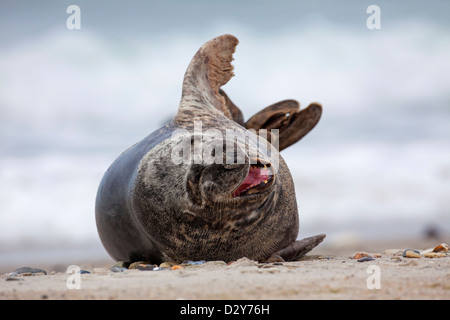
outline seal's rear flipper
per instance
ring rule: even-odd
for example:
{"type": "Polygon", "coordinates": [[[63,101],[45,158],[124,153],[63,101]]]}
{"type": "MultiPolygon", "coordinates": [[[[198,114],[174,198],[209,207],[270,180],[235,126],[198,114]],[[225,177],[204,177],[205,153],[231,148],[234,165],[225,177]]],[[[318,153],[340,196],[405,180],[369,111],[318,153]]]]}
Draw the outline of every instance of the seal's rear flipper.
{"type": "Polygon", "coordinates": [[[320,119],[322,112],[321,104],[315,103],[310,104],[307,108],[300,110],[300,104],[295,100],[285,100],[269,106],[257,113],[248,120],[244,126],[248,129],[254,129],[258,131],[260,129],[279,129],[279,151],[283,150],[296,142],[305,136],[310,131],[313,129],[320,119]]]}
{"type": "Polygon", "coordinates": [[[321,234],[314,236],[302,239],[303,240],[298,240],[294,242],[288,246],[278,251],[271,256],[268,260],[275,260],[280,257],[285,261],[292,261],[297,259],[304,255],[310,251],[322,242],[326,236],[325,234],[321,234]]]}

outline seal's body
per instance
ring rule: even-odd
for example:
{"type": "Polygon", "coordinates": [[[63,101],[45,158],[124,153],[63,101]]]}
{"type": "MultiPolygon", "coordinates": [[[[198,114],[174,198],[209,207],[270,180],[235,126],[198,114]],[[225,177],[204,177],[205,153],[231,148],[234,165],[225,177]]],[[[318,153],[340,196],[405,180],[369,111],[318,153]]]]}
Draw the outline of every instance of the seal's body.
{"type": "Polygon", "coordinates": [[[107,251],[114,259],[124,261],[146,261],[157,263],[166,260],[176,261],[191,260],[235,260],[245,256],[251,259],[263,261],[275,255],[285,259],[294,259],[309,251],[324,239],[325,234],[297,241],[299,222],[293,181],[287,166],[279,152],[301,138],[315,126],[321,116],[321,106],[315,103],[300,111],[298,102],[291,100],[282,101],[266,108],[244,123],[243,115],[220,88],[233,76],[231,62],[237,39],[229,34],[211,40],[201,47],[190,63],[184,78],[182,97],[177,115],[167,124],[127,150],[119,156],[104,175],[98,191],[96,203],[96,220],[100,238],[107,251]],[[261,129],[278,129],[279,141],[271,134],[265,139],[260,137],[261,129]],[[199,123],[202,130],[196,130],[199,123]]]}

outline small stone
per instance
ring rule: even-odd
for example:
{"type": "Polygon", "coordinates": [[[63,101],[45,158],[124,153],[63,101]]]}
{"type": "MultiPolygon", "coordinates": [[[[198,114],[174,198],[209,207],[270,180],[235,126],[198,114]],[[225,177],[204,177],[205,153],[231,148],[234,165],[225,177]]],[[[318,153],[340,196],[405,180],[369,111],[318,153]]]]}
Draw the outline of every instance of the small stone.
{"type": "Polygon", "coordinates": [[[381,258],[382,256],[382,255],[378,253],[374,253],[372,256],[375,258],[381,258]]]}
{"type": "Polygon", "coordinates": [[[436,246],[433,250],[433,252],[449,251],[449,246],[447,244],[443,243],[439,244],[441,245],[436,246]]]}
{"type": "Polygon", "coordinates": [[[43,275],[41,274],[47,275],[47,273],[45,270],[36,268],[26,267],[20,267],[22,268],[18,268],[12,272],[25,276],[36,275],[43,275]]]}
{"type": "Polygon", "coordinates": [[[171,261],[167,261],[162,263],[158,266],[161,268],[171,268],[176,265],[179,265],[175,262],[171,261]]]}
{"type": "Polygon", "coordinates": [[[360,259],[364,257],[370,257],[370,255],[368,253],[364,252],[357,252],[357,254],[356,252],[352,258],[353,259],[359,260],[360,259]]]}
{"type": "Polygon", "coordinates": [[[130,262],[124,261],[118,261],[117,263],[112,266],[113,267],[125,268],[129,268],[130,264],[130,262]]]}
{"type": "Polygon", "coordinates": [[[414,258],[420,258],[420,252],[416,250],[412,249],[407,249],[405,250],[404,250],[402,255],[403,257],[414,258]]]}
{"type": "Polygon", "coordinates": [[[429,258],[437,258],[444,257],[447,255],[444,253],[434,252],[430,252],[428,253],[424,253],[424,257],[429,258]]]}
{"type": "Polygon", "coordinates": [[[178,270],[185,269],[183,266],[179,265],[176,265],[172,267],[171,270],[178,270]]]}
{"type": "Polygon", "coordinates": [[[205,263],[207,261],[203,260],[199,260],[201,261],[182,261],[184,262],[181,264],[185,265],[183,264],[190,265],[201,265],[205,263]]]}
{"type": "Polygon", "coordinates": [[[400,256],[394,256],[390,257],[390,259],[400,261],[402,260],[400,256]]]}
{"type": "Polygon", "coordinates": [[[370,256],[365,256],[357,260],[359,262],[365,262],[374,260],[375,259],[370,256]]]}
{"type": "Polygon", "coordinates": [[[153,271],[153,269],[157,267],[157,266],[153,264],[149,264],[139,263],[141,264],[137,264],[136,269],[143,271],[153,271]]]}
{"type": "Polygon", "coordinates": [[[146,262],[144,261],[137,261],[135,262],[134,262],[130,264],[129,263],[128,269],[137,269],[137,266],[140,264],[146,264],[146,262]]]}
{"type": "Polygon", "coordinates": [[[125,268],[117,266],[112,266],[110,269],[111,271],[116,273],[125,271],[126,270],[128,269],[126,268],[125,268]]]}

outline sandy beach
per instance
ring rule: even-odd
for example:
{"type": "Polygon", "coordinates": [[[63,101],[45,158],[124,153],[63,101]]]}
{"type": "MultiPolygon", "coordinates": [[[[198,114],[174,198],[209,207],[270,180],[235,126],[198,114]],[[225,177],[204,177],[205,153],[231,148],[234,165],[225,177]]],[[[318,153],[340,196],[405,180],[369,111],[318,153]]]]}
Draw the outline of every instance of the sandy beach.
{"type": "MultiPolygon", "coordinates": [[[[183,264],[183,268],[175,270],[144,271],[133,269],[114,272],[109,269],[115,264],[112,260],[90,264],[79,264],[80,269],[91,272],[84,274],[67,273],[65,266],[29,266],[44,269],[48,274],[32,275],[17,275],[6,272],[0,276],[0,299],[170,299],[187,300],[208,299],[239,300],[280,299],[284,300],[303,299],[445,299],[450,299],[450,255],[445,253],[435,258],[428,258],[421,254],[420,258],[410,258],[402,256],[403,249],[412,247],[399,247],[395,250],[383,243],[379,243],[371,250],[356,250],[352,247],[342,248],[326,246],[318,247],[298,261],[278,263],[260,263],[244,258],[229,264],[219,261],[211,261],[196,265],[183,264]],[[362,262],[352,258],[356,251],[363,251],[369,254],[374,260],[362,262]]],[[[368,249],[371,247],[363,244],[360,249],[368,249]]],[[[423,250],[429,247],[418,248],[423,250]]]]}

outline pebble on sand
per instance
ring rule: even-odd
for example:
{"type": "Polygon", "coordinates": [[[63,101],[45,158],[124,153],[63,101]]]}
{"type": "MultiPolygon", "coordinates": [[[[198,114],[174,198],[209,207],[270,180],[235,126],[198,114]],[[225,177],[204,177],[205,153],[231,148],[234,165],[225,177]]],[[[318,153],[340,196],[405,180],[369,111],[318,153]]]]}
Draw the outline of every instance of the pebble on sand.
{"type": "Polygon", "coordinates": [[[136,265],[135,269],[137,269],[143,271],[153,271],[157,266],[153,264],[150,264],[140,263],[136,265]]]}
{"type": "Polygon", "coordinates": [[[109,269],[112,271],[116,273],[119,272],[123,272],[128,269],[126,268],[125,268],[117,266],[113,266],[109,269]]]}
{"type": "Polygon", "coordinates": [[[205,263],[207,261],[203,260],[198,260],[200,261],[184,261],[183,260],[182,265],[201,265],[205,263]]]}
{"type": "Polygon", "coordinates": [[[433,252],[436,252],[449,251],[449,246],[447,244],[443,243],[440,244],[433,249],[433,252]]]}
{"type": "Polygon", "coordinates": [[[356,260],[360,259],[364,257],[371,257],[368,253],[364,252],[358,252],[354,254],[352,258],[352,259],[356,259],[356,260]]]}
{"type": "Polygon", "coordinates": [[[140,264],[145,264],[148,262],[142,261],[137,261],[135,262],[134,262],[130,264],[129,263],[128,269],[137,269],[137,266],[140,264]]]}
{"type": "Polygon", "coordinates": [[[421,256],[420,257],[420,252],[416,250],[412,249],[405,249],[403,253],[403,257],[414,258],[420,258],[421,256]]]}
{"type": "Polygon", "coordinates": [[[430,252],[428,253],[424,253],[424,257],[429,258],[436,258],[445,257],[446,255],[445,253],[435,252],[430,252]]]}
{"type": "Polygon", "coordinates": [[[176,265],[178,265],[178,263],[171,261],[166,261],[162,263],[159,266],[159,267],[164,269],[165,268],[171,268],[176,265]]]}
{"type": "Polygon", "coordinates": [[[128,269],[130,265],[130,262],[124,261],[118,261],[118,262],[111,267],[111,268],[113,267],[124,268],[128,269]]]}
{"type": "Polygon", "coordinates": [[[375,259],[370,256],[364,256],[366,257],[362,257],[356,261],[360,262],[365,262],[374,260],[375,259]]]}
{"type": "Polygon", "coordinates": [[[21,267],[14,270],[13,273],[16,273],[24,276],[35,275],[43,275],[41,274],[47,275],[47,273],[45,270],[36,268],[28,267],[21,267]]]}
{"type": "Polygon", "coordinates": [[[176,265],[172,267],[171,270],[179,270],[184,269],[184,267],[180,265],[176,265]]]}

